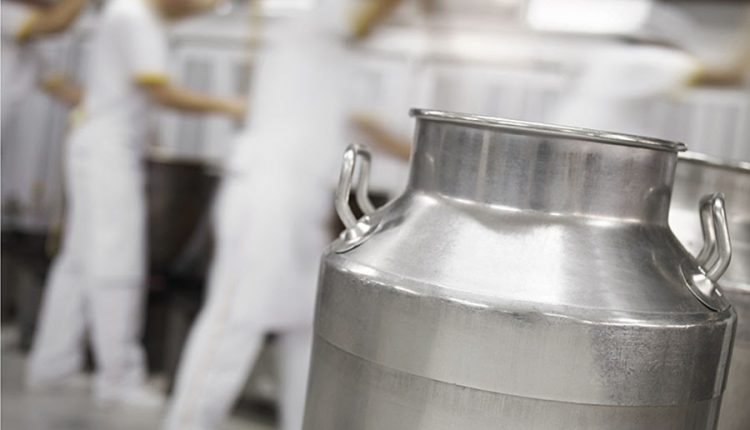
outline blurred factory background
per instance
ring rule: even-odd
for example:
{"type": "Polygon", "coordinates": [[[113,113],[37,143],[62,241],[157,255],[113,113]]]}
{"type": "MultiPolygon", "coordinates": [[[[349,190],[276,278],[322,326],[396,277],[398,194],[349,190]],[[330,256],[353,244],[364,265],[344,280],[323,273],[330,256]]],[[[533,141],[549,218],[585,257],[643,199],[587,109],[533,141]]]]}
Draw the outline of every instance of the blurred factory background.
{"type": "MultiPolygon", "coordinates": [[[[552,11],[555,1],[501,0],[436,0],[429,3],[430,13],[425,14],[419,1],[406,1],[371,36],[351,46],[356,60],[355,73],[350,77],[349,110],[381,124],[394,136],[409,140],[413,121],[406,115],[409,107],[423,107],[534,121],[549,121],[557,100],[571,87],[588,65],[610,52],[626,53],[638,41],[690,49],[708,67],[719,67],[729,61],[742,34],[747,1],[667,1],[646,21],[631,26],[595,28],[612,13],[605,13],[594,22],[571,24],[572,18],[552,11]]],[[[239,124],[223,118],[164,113],[159,119],[158,133],[149,144],[147,163],[150,258],[148,302],[144,336],[150,370],[166,391],[172,384],[185,339],[200,308],[212,247],[210,228],[211,207],[239,124]]],[[[59,245],[64,207],[61,156],[70,112],[39,92],[26,99],[18,125],[2,135],[2,217],[3,427],[24,428],[36,400],[50,407],[58,402],[25,396],[20,388],[20,363],[31,344],[48,266],[59,245]]],[[[251,96],[255,59],[264,48],[264,32],[313,0],[232,0],[216,11],[169,28],[174,76],[187,87],[225,95],[251,96]]],[[[750,160],[750,88],[740,78],[697,83],[682,91],[653,99],[647,107],[651,128],[661,137],[685,142],[690,149],[726,159],[750,160]]],[[[237,406],[238,423],[257,422],[261,429],[274,426],[277,395],[274,338],[272,334],[237,406]]],[[[58,66],[85,83],[83,70],[94,11],[87,11],[71,31],[42,44],[58,66]]],[[[382,195],[395,196],[406,183],[406,161],[381,151],[374,159],[371,188],[382,195]]],[[[88,419],[70,422],[66,428],[108,428],[107,419],[70,400],[88,419]]],[[[370,137],[353,127],[348,140],[367,144],[370,137]]],[[[629,84],[616,75],[610,85],[626,88],[629,84]]],[[[648,76],[631,76],[624,79],[641,80],[648,76]]]]}

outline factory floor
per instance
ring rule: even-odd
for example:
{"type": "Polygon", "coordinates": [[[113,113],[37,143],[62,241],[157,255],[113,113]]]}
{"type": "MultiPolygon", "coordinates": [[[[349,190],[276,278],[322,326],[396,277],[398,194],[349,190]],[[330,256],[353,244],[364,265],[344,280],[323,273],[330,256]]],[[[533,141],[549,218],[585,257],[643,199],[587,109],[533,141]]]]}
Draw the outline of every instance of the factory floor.
{"type": "MultiPolygon", "coordinates": [[[[158,430],[162,411],[120,407],[102,407],[95,404],[90,396],[86,381],[82,380],[80,386],[66,387],[65,392],[31,393],[25,392],[22,382],[24,372],[25,358],[17,346],[17,331],[12,327],[3,327],[1,335],[1,366],[2,370],[1,411],[0,427],[4,430],[152,430],[158,430]]],[[[260,418],[233,416],[222,430],[270,430],[274,428],[260,418]]],[[[157,389],[161,383],[158,379],[151,382],[157,389]]]]}

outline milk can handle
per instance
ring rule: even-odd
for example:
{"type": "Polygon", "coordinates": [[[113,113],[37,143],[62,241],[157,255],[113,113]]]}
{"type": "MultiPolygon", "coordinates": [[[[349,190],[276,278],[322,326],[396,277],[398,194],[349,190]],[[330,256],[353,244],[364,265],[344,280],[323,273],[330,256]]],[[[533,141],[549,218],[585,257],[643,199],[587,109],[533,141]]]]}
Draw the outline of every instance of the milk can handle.
{"type": "Polygon", "coordinates": [[[732,252],[725,209],[724,195],[720,192],[702,197],[700,204],[700,214],[704,240],[704,245],[696,259],[698,263],[704,270],[708,278],[715,282],[724,274],[730,264],[732,252]]]}
{"type": "Polygon", "coordinates": [[[371,214],[375,209],[368,195],[371,154],[366,148],[360,145],[352,144],[345,151],[338,185],[335,195],[335,204],[336,210],[342,222],[347,229],[354,227],[357,223],[357,219],[350,207],[349,200],[353,185],[354,175],[357,167],[359,167],[359,175],[356,187],[355,194],[356,200],[358,205],[365,215],[371,214]]]}

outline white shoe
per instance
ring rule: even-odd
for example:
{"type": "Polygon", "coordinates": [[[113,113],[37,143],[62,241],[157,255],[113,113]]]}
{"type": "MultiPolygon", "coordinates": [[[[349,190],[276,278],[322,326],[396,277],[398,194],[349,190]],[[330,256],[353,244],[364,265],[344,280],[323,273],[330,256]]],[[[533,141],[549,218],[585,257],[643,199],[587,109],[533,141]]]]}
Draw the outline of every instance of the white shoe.
{"type": "Polygon", "coordinates": [[[158,409],[162,408],[165,402],[165,397],[163,393],[153,388],[146,385],[140,385],[129,387],[118,387],[101,391],[96,394],[95,399],[100,406],[123,406],[152,409],[158,409]]]}
{"type": "Polygon", "coordinates": [[[47,380],[27,378],[25,385],[27,392],[34,394],[50,394],[68,391],[85,392],[89,392],[91,388],[91,379],[89,375],[82,373],[79,373],[67,376],[47,380]]]}

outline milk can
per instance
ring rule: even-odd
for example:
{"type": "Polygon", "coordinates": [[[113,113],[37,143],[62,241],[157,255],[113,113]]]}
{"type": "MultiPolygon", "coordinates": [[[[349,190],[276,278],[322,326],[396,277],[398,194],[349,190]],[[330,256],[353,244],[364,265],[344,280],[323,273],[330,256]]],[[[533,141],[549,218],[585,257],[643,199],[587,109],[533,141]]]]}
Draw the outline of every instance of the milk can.
{"type": "Polygon", "coordinates": [[[485,430],[634,429],[683,430],[715,428],[731,350],[736,317],[717,283],[730,261],[731,249],[721,194],[708,195],[693,212],[707,230],[699,256],[689,254],[668,227],[668,215],[677,154],[683,144],[618,134],[435,111],[414,110],[417,126],[408,186],[404,194],[377,211],[367,199],[368,152],[359,146],[346,150],[335,207],[347,228],[322,258],[305,430],[485,430]],[[349,195],[355,195],[365,215],[357,220],[349,208],[349,195]]]}
{"type": "Polygon", "coordinates": [[[670,215],[670,225],[689,251],[696,252],[702,247],[702,230],[694,215],[701,195],[717,189],[726,195],[727,205],[726,209],[729,228],[732,234],[733,256],[728,269],[721,282],[727,298],[732,304],[738,315],[738,325],[727,383],[718,425],[719,430],[747,430],[750,426],[750,163],[730,163],[695,153],[685,153],[680,156],[677,166],[675,184],[670,215]]]}

